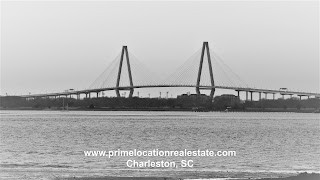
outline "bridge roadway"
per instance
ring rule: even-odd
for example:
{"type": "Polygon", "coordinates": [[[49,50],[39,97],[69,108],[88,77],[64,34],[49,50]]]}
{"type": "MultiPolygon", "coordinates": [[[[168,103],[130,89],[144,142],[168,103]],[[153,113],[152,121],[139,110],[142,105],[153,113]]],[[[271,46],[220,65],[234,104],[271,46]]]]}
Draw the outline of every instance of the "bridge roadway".
{"type": "MultiPolygon", "coordinates": [[[[117,89],[122,90],[127,90],[141,88],[151,88],[172,87],[194,87],[192,88],[198,87],[195,85],[143,85],[139,86],[134,86],[114,87],[106,88],[90,89],[74,91],[61,92],[55,93],[37,94],[23,95],[19,97],[27,98],[46,97],[50,97],[74,95],[97,93],[104,91],[115,90],[117,89]]],[[[248,92],[250,92],[251,94],[251,101],[252,99],[252,93],[260,93],[259,94],[259,99],[261,99],[261,93],[264,93],[267,99],[267,94],[273,94],[273,100],[274,98],[274,94],[278,93],[284,96],[285,95],[295,95],[300,96],[300,100],[302,95],[303,96],[313,96],[317,98],[320,98],[320,93],[305,92],[291,91],[285,91],[269,89],[264,89],[244,87],[240,87],[218,86],[199,86],[200,89],[208,89],[208,90],[213,88],[220,89],[225,89],[234,90],[238,92],[238,96],[240,95],[239,93],[243,91],[244,92],[246,92],[246,98],[248,101],[248,92]]]]}

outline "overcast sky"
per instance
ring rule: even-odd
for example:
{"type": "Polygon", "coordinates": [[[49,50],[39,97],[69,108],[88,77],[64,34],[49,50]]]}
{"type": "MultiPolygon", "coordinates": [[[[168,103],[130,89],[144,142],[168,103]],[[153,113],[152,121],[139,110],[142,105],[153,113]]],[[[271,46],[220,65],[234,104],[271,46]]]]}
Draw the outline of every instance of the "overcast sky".
{"type": "Polygon", "coordinates": [[[208,41],[211,48],[244,80],[259,87],[278,89],[283,86],[293,90],[299,90],[319,92],[319,1],[287,1],[255,2],[251,1],[173,2],[118,2],[102,1],[92,2],[80,1],[64,2],[60,1],[46,2],[9,2],[1,1],[1,95],[7,93],[11,95],[15,94],[40,93],[60,91],[71,88],[78,89],[83,89],[88,87],[120,52],[122,45],[128,45],[129,51],[153,71],[164,76],[169,75],[201,47],[203,41],[208,41]]]}

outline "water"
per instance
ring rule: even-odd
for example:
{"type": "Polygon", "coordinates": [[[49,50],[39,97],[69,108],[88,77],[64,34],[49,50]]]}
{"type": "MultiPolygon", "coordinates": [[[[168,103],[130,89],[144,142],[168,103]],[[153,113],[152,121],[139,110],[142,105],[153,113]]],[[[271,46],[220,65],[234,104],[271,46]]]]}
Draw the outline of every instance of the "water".
{"type": "Polygon", "coordinates": [[[1,141],[0,148],[0,177],[10,179],[52,179],[56,177],[85,176],[91,175],[100,176],[128,176],[169,175],[182,176],[189,173],[195,176],[200,176],[211,172],[230,173],[240,172],[265,174],[272,173],[320,172],[320,123],[319,114],[281,113],[239,113],[199,112],[144,112],[74,111],[65,112],[55,111],[1,111],[0,132],[1,141]],[[236,157],[94,157],[85,157],[83,151],[98,150],[151,150],[155,149],[164,150],[191,150],[236,151],[236,157]],[[150,160],[155,161],[159,160],[172,161],[179,163],[182,159],[193,160],[194,168],[128,168],[126,162],[130,159],[140,161],[150,160]]]}

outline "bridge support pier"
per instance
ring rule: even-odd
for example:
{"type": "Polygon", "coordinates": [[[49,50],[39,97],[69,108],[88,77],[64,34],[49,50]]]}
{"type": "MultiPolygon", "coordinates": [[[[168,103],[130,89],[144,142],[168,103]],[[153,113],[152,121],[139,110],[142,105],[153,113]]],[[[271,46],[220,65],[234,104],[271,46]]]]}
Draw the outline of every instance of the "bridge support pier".
{"type": "Polygon", "coordinates": [[[240,100],[240,91],[239,90],[235,90],[237,91],[237,95],[240,100]]]}
{"type": "Polygon", "coordinates": [[[196,91],[197,95],[201,95],[200,90],[200,83],[202,70],[204,55],[206,50],[206,55],[207,55],[209,70],[211,83],[212,89],[211,87],[210,97],[212,101],[215,92],[214,81],[212,67],[210,54],[208,42],[203,42],[203,44],[202,49],[200,62],[199,67],[197,80],[196,85],[196,91]]]}
{"type": "Polygon", "coordinates": [[[248,91],[246,91],[246,101],[248,101],[248,91]]]}
{"type": "Polygon", "coordinates": [[[250,91],[250,101],[253,101],[253,93],[254,92],[250,91]]]}
{"type": "Polygon", "coordinates": [[[96,97],[99,98],[99,92],[96,92],[97,96],[96,94],[96,97]]]}
{"type": "Polygon", "coordinates": [[[133,97],[134,89],[132,88],[130,89],[129,98],[133,97]]]}
{"type": "Polygon", "coordinates": [[[261,92],[259,92],[259,101],[261,101],[261,92]]]}
{"type": "Polygon", "coordinates": [[[120,92],[117,88],[116,91],[115,89],[116,95],[118,98],[122,96],[120,96],[120,92]]]}

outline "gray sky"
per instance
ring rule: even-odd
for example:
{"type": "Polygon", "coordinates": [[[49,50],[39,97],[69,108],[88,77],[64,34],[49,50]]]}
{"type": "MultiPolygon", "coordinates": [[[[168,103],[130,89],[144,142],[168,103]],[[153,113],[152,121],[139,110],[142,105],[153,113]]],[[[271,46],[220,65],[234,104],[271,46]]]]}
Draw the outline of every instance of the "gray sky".
{"type": "Polygon", "coordinates": [[[129,51],[153,71],[165,76],[169,75],[201,47],[203,41],[208,41],[210,46],[241,78],[257,87],[264,87],[276,89],[284,87],[294,90],[315,91],[319,92],[319,1],[287,1],[255,2],[251,1],[173,2],[118,2],[102,1],[92,2],[80,1],[64,2],[60,1],[50,2],[11,2],[1,1],[1,95],[12,94],[42,93],[60,91],[71,88],[78,89],[83,89],[88,87],[120,52],[122,45],[128,45],[129,51]]]}

